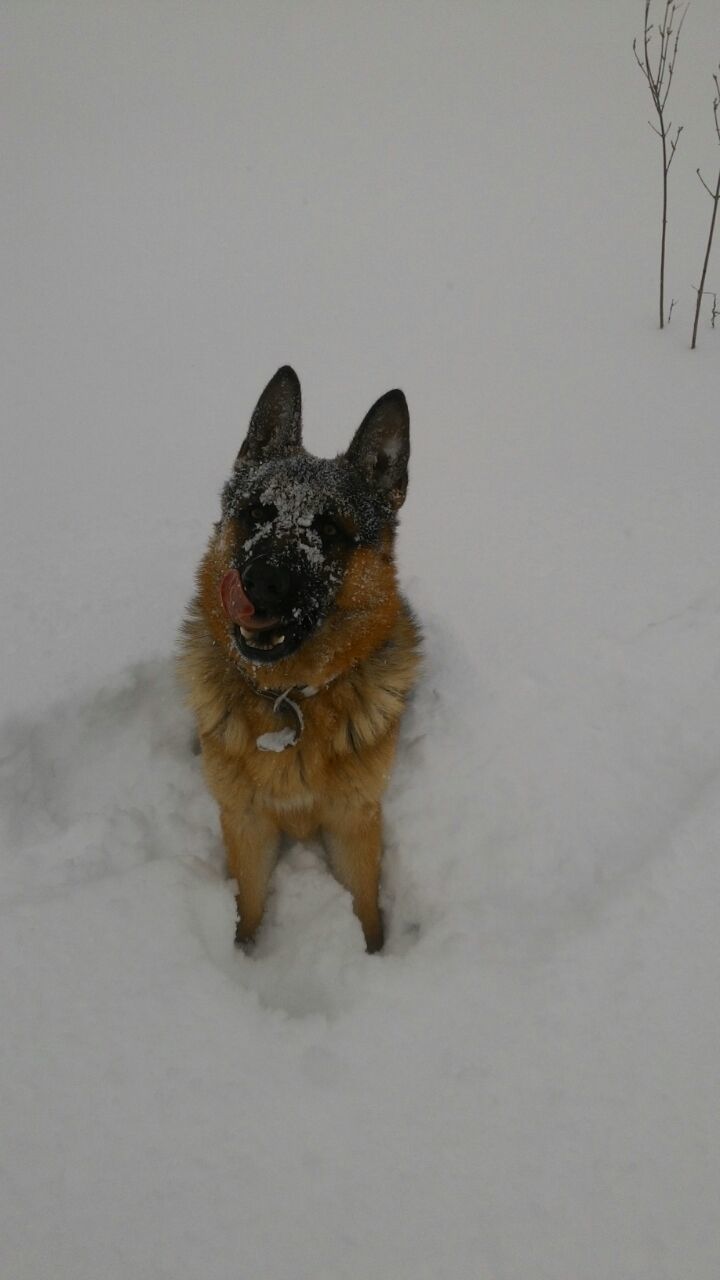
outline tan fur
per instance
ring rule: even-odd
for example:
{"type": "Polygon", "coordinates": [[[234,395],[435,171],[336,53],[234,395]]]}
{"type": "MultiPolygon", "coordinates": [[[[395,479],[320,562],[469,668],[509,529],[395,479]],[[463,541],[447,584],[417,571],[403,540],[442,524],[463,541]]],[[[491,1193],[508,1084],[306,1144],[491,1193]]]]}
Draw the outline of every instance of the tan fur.
{"type": "Polygon", "coordinates": [[[231,538],[225,525],[215,533],[198,572],[198,592],[185,625],[180,672],[198,727],[207,782],[219,806],[230,874],[237,880],[238,941],[252,939],[262,919],[268,887],[282,833],[301,840],[321,831],[333,873],[350,892],[370,952],[382,947],[383,931],[378,899],[381,864],[381,802],[394,757],[400,719],[407,696],[417,679],[419,638],[417,627],[398,593],[389,531],[380,551],[364,548],[353,551],[338,597],[325,623],[293,655],[268,666],[248,664],[238,654],[220,603],[219,583],[230,562],[231,538]],[[309,687],[318,689],[312,697],[292,696],[302,708],[305,726],[297,744],[280,753],[262,752],[255,743],[260,735],[277,730],[283,722],[257,690],[309,687]]]}

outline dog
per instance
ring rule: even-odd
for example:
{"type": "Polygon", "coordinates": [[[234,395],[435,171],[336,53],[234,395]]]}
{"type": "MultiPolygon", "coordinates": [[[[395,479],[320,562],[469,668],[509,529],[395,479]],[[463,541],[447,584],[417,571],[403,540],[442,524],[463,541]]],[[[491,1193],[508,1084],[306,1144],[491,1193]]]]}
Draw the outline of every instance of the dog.
{"type": "Polygon", "coordinates": [[[251,944],[262,921],[271,876],[283,834],[302,841],[320,833],[333,874],[350,893],[369,953],[381,949],[384,935],[379,898],[382,852],[381,801],[391,771],[402,713],[420,672],[421,638],[418,623],[398,588],[394,556],[397,515],[407,493],[410,419],[404,394],[394,389],[373,404],[344,453],[331,460],[314,456],[302,445],[301,388],[293,368],[279,368],[261,395],[222,497],[221,514],[197,574],[197,588],[182,629],[179,673],[196,720],[206,781],[218,804],[229,873],[237,881],[237,945],[251,944]]]}

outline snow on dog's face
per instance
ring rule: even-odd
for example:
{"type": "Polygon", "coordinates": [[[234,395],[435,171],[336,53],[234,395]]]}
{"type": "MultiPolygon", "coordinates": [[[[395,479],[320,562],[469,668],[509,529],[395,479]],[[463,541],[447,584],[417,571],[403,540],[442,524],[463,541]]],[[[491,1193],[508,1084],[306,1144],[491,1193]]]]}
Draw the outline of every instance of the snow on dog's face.
{"type": "Polygon", "coordinates": [[[403,392],[391,390],[373,406],[358,429],[347,452],[332,460],[313,457],[301,444],[301,392],[296,374],[287,365],[278,371],[261,396],[236,461],[234,472],[224,489],[221,528],[229,559],[220,584],[221,603],[239,655],[252,663],[272,663],[291,655],[323,624],[340,589],[353,556],[361,548],[380,548],[383,539],[394,530],[396,513],[405,498],[409,452],[409,418],[403,392]]]}

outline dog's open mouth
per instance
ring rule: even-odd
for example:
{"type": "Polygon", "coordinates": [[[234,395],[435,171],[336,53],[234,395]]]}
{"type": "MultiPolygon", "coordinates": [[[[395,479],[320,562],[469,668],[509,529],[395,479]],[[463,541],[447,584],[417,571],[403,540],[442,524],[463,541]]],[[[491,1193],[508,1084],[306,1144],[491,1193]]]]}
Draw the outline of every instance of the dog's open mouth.
{"type": "Polygon", "coordinates": [[[264,625],[258,620],[253,619],[254,624],[251,628],[245,624],[234,624],[232,629],[236,647],[242,657],[255,663],[272,663],[290,655],[299,647],[306,635],[306,629],[294,621],[286,622],[275,620],[264,625]]]}
{"type": "Polygon", "coordinates": [[[238,569],[231,569],[223,575],[219,587],[221,605],[230,623],[236,648],[242,657],[255,663],[271,663],[290,655],[298,648],[313,628],[313,622],[310,615],[301,615],[300,610],[294,607],[291,617],[282,617],[258,608],[247,595],[238,569]]]}
{"type": "Polygon", "coordinates": [[[247,625],[237,624],[236,628],[242,639],[249,648],[270,651],[284,644],[286,639],[287,626],[280,621],[273,620],[268,623],[255,622],[254,625],[247,625]]]}

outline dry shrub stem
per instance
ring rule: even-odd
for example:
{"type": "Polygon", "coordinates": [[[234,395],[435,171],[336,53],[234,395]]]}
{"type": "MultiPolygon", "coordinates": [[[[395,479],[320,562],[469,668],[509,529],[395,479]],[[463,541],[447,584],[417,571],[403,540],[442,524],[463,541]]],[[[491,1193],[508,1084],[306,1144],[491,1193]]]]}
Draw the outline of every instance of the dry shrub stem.
{"type": "MultiPolygon", "coordinates": [[[[700,281],[698,289],[691,345],[691,349],[695,349],[701,308],[707,271],[711,252],[720,195],[720,168],[714,191],[707,185],[698,168],[697,173],[704,188],[711,197],[713,204],[711,220],[700,281]]],[[[715,89],[715,95],[713,103],[713,112],[716,132],[720,143],[720,81],[717,74],[713,78],[715,89]]],[[[712,325],[714,329],[717,312],[717,295],[713,295],[712,325]]]]}
{"type": "Polygon", "coordinates": [[[644,29],[641,56],[637,39],[633,41],[633,51],[639,67],[648,85],[658,121],[657,127],[650,122],[650,126],[660,139],[662,151],[662,210],[660,268],[659,318],[661,330],[665,325],[665,304],[664,299],[668,196],[668,173],[675,154],[683,125],[679,126],[672,137],[672,122],[665,119],[665,110],[674,72],[680,34],[687,11],[687,3],[681,11],[675,0],[666,0],[663,18],[657,30],[659,38],[659,47],[657,62],[653,66],[652,35],[654,27],[650,22],[650,10],[651,0],[645,0],[644,29]]]}

